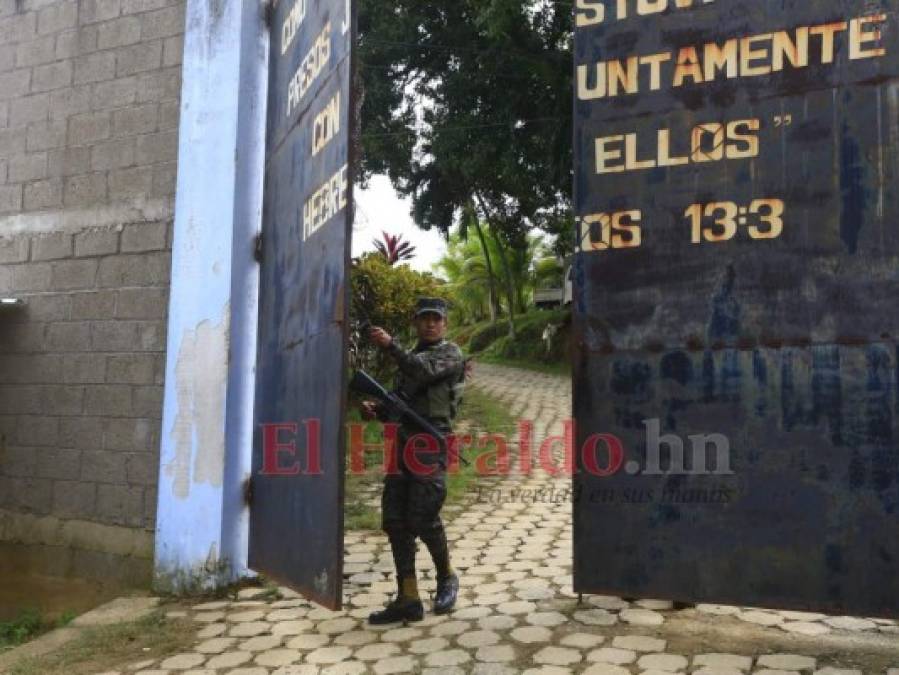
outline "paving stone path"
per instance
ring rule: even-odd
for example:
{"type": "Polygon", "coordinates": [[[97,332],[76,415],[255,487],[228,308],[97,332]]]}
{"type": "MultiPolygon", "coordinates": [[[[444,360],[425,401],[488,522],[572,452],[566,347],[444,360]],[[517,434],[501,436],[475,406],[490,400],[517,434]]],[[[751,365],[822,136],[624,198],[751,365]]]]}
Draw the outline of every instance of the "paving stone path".
{"type": "MultiPolygon", "coordinates": [[[[564,496],[569,480],[537,471],[482,482],[467,504],[448,514],[454,565],[462,572],[463,586],[459,608],[449,617],[428,616],[421,623],[375,628],[365,625],[367,614],[387,601],[395,588],[388,545],[381,533],[349,533],[346,542],[346,610],[333,612],[313,606],[284,589],[280,600],[264,600],[257,589],[243,590],[237,600],[197,604],[189,614],[200,627],[198,642],[192,652],[163,660],[134,663],[127,672],[155,675],[170,673],[252,675],[337,675],[409,673],[502,675],[514,673],[533,675],[663,675],[670,672],[709,675],[864,674],[899,675],[899,624],[889,621],[711,605],[676,611],[665,601],[627,602],[618,597],[590,596],[581,605],[571,590],[571,506],[564,496]],[[542,490],[543,499],[521,499],[523,494],[533,495],[542,490]]],[[[508,406],[512,416],[534,421],[536,441],[561,431],[561,421],[570,414],[570,381],[564,378],[479,364],[475,384],[508,406]]],[[[435,586],[425,550],[419,552],[425,592],[435,586]]]]}

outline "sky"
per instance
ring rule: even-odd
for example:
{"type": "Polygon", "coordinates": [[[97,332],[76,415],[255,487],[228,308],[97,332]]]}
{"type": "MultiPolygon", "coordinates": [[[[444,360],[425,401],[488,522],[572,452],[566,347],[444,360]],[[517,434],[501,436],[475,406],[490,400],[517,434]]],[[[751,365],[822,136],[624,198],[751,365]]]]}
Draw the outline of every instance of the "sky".
{"type": "Polygon", "coordinates": [[[353,234],[352,255],[355,257],[374,249],[372,239],[382,239],[382,232],[385,231],[392,235],[400,234],[416,247],[416,257],[408,262],[412,268],[421,271],[433,271],[432,267],[446,252],[446,244],[441,234],[435,230],[429,232],[422,230],[415,225],[410,214],[411,208],[411,200],[402,198],[397,195],[386,176],[376,176],[371,179],[368,189],[356,191],[356,216],[353,234]]]}

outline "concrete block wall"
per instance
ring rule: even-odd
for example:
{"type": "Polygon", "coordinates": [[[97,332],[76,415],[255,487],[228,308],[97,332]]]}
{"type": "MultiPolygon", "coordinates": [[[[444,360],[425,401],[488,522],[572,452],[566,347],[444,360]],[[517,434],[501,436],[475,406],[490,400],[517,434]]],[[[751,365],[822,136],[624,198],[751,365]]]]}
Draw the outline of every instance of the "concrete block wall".
{"type": "Polygon", "coordinates": [[[152,556],[175,186],[185,6],[183,0],[0,0],[0,295],[24,298],[24,310],[0,313],[0,542],[47,546],[73,545],[100,553],[133,554],[149,561],[152,556]]]}

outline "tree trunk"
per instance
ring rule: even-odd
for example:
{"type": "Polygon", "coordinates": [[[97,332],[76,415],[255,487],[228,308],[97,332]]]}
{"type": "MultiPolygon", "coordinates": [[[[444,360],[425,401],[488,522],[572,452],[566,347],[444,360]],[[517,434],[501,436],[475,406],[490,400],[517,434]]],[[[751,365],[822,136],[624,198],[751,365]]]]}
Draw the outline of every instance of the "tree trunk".
{"type": "Polygon", "coordinates": [[[496,323],[499,314],[498,297],[496,286],[496,276],[494,272],[490,255],[484,234],[478,218],[476,210],[472,209],[473,221],[485,259],[488,277],[490,301],[489,300],[491,322],[496,323]]]}
{"type": "Polygon", "coordinates": [[[504,272],[506,293],[508,302],[509,318],[509,335],[514,339],[518,336],[515,328],[516,296],[510,268],[508,262],[505,249],[497,234],[496,229],[493,225],[493,219],[483,197],[479,194],[477,198],[488,224],[488,227],[494,242],[496,244],[500,259],[504,272]]]}

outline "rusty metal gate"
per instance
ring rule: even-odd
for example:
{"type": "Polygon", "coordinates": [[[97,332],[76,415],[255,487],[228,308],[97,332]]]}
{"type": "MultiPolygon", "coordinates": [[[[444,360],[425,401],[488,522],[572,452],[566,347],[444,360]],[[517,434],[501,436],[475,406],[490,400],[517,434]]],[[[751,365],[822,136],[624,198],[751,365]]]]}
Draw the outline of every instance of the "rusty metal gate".
{"type": "Polygon", "coordinates": [[[872,615],[899,614],[899,351],[899,0],[578,0],[576,11],[575,192],[581,244],[575,267],[576,382],[574,386],[578,444],[574,515],[574,577],[576,591],[872,615]]]}
{"type": "Polygon", "coordinates": [[[344,434],[351,207],[352,54],[354,22],[352,0],[293,0],[274,3],[271,25],[271,55],[263,233],[259,247],[261,262],[260,311],[256,406],[257,428],[251,485],[250,567],[326,606],[339,609],[342,597],[344,434]]]}

